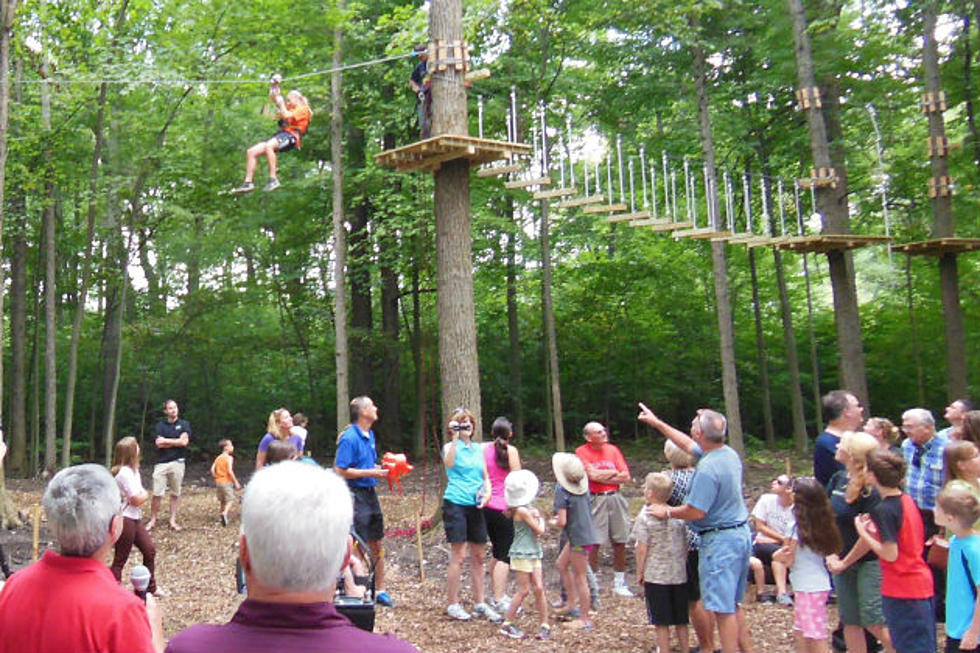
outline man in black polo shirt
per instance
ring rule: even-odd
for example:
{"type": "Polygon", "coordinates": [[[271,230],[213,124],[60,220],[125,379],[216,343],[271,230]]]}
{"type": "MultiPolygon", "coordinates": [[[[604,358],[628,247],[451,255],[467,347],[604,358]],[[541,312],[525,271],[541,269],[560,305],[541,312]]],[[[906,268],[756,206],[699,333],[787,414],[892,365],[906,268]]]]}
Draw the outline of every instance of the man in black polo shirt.
{"type": "Polygon", "coordinates": [[[170,526],[176,531],[183,530],[176,522],[177,509],[185,467],[185,458],[191,433],[189,421],[179,418],[179,410],[176,402],[171,399],[165,402],[165,419],[158,422],[155,430],[156,434],[157,460],[152,477],[153,495],[151,505],[151,518],[145,527],[149,531],[155,525],[162,498],[168,487],[171,493],[170,500],[170,526]]]}

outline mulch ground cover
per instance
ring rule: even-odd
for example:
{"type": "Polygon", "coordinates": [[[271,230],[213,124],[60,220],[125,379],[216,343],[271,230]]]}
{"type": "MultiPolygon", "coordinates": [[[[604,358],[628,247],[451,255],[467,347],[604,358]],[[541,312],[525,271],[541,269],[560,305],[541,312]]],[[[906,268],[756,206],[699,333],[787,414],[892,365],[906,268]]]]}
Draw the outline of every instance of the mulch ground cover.
{"type": "MultiPolygon", "coordinates": [[[[601,607],[593,617],[594,632],[568,630],[552,618],[553,634],[551,641],[511,640],[498,633],[499,626],[482,620],[465,623],[451,621],[445,614],[445,581],[449,550],[441,525],[422,532],[424,581],[420,579],[419,555],[414,530],[418,514],[431,517],[440,503],[441,467],[421,464],[404,480],[404,494],[390,493],[386,487],[378,486],[389,535],[386,539],[389,591],[397,603],[395,609],[378,607],[375,632],[388,632],[409,641],[425,653],[486,652],[647,652],[655,649],[653,628],[648,625],[640,588],[633,588],[637,596],[631,599],[612,595],[611,552],[603,548],[600,564],[601,607]]],[[[191,624],[225,622],[232,616],[243,597],[236,593],[234,576],[239,519],[235,511],[227,528],[218,519],[217,501],[205,465],[188,468],[178,519],[184,530],[176,533],[161,519],[152,533],[157,546],[157,582],[169,594],[161,600],[167,638],[191,624]]],[[[792,609],[774,605],[749,603],[746,611],[757,653],[792,651],[792,609]]],[[[15,570],[31,562],[32,527],[29,522],[22,529],[0,533],[0,540],[15,570]]],[[[751,501],[767,487],[770,479],[786,467],[779,461],[766,464],[750,462],[746,465],[747,496],[751,501]]],[[[43,487],[42,482],[10,479],[7,484],[16,505],[30,518],[31,507],[39,502],[43,487]]],[[[642,503],[641,482],[647,472],[664,468],[661,462],[629,460],[635,483],[623,487],[634,514],[642,503]]],[[[543,481],[538,507],[549,513],[555,485],[549,460],[529,458],[524,461],[543,481]]],[[[549,601],[558,598],[558,575],[553,563],[557,555],[557,532],[549,532],[545,538],[545,580],[549,601]]],[[[533,597],[529,597],[518,625],[530,634],[538,631],[533,597]]],[[[468,571],[464,567],[463,604],[470,606],[468,571]]],[[[42,520],[40,550],[51,546],[42,520]]],[[[150,468],[143,469],[144,486],[149,487],[150,468]]],[[[238,460],[239,476],[244,479],[244,461],[238,460]]],[[[632,554],[627,579],[634,578],[632,554]]],[[[129,564],[139,561],[138,552],[134,550],[129,564]]],[[[511,578],[509,594],[517,587],[511,578]]]]}

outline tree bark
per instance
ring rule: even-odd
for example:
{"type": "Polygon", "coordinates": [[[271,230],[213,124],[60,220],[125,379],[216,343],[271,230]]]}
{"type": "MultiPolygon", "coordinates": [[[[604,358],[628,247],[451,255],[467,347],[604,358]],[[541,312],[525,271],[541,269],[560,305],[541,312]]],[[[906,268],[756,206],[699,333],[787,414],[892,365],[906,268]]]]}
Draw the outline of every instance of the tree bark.
{"type": "MultiPolygon", "coordinates": [[[[45,447],[44,471],[52,475],[57,469],[57,365],[56,348],[57,338],[56,305],[57,298],[56,277],[57,255],[55,217],[55,189],[52,145],[50,138],[46,138],[44,149],[45,173],[45,198],[42,221],[42,238],[44,257],[45,352],[44,356],[45,378],[44,395],[45,399],[44,434],[45,447]]],[[[42,53],[46,60],[41,64],[40,113],[42,130],[49,134],[51,130],[51,103],[46,54],[42,53]]]]}
{"type": "MultiPolygon", "coordinates": [[[[939,258],[939,273],[945,329],[947,397],[950,401],[967,395],[967,378],[966,347],[962,311],[959,294],[959,283],[956,254],[948,253],[939,258]]],[[[923,59],[923,70],[926,92],[937,98],[942,89],[935,32],[938,8],[936,0],[929,0],[923,7],[924,38],[923,59]]],[[[950,193],[937,192],[932,199],[933,219],[932,237],[937,238],[952,237],[955,232],[950,193]]],[[[944,142],[946,138],[943,111],[928,111],[929,137],[934,144],[944,142]]],[[[932,175],[938,185],[940,178],[948,176],[948,163],[945,150],[935,146],[930,158],[932,175]]]]}
{"type": "MultiPolygon", "coordinates": [[[[466,406],[476,419],[476,435],[482,434],[482,418],[472,273],[473,269],[469,185],[469,162],[463,158],[444,163],[434,174],[434,211],[436,224],[437,252],[439,352],[441,383],[441,411],[446,420],[457,406],[466,406]]],[[[467,109],[463,73],[451,67],[432,79],[432,132],[434,136],[449,134],[467,135],[467,109]]],[[[432,0],[430,7],[430,40],[463,41],[461,0],[432,0]]]]}
{"type": "Polygon", "coordinates": [[[508,327],[510,385],[509,389],[515,437],[522,442],[524,435],[524,417],[520,329],[517,299],[517,251],[516,243],[519,231],[513,199],[509,194],[506,199],[506,209],[510,222],[510,229],[507,235],[506,246],[506,296],[508,327]]]}
{"type": "Polygon", "coordinates": [[[751,278],[753,310],[759,370],[760,393],[763,411],[765,441],[771,448],[775,443],[775,431],[773,420],[771,394],[768,367],[768,357],[763,328],[755,254],[755,250],[749,247],[748,254],[751,278]]]}
{"type": "MultiPolygon", "coordinates": [[[[332,198],[332,222],[334,245],[334,312],[336,387],[336,424],[338,432],[349,421],[349,358],[347,324],[346,270],[347,256],[346,228],[344,224],[343,163],[343,103],[342,74],[338,69],[343,61],[343,29],[339,26],[334,29],[333,73],[331,77],[331,101],[332,105],[331,122],[332,198]]],[[[343,12],[346,0],[338,0],[338,12],[343,12]]]]}
{"type": "MultiPolygon", "coordinates": [[[[827,254],[834,301],[835,318],[839,356],[840,386],[857,395],[868,411],[870,404],[867,388],[861,329],[853,267],[846,252],[834,249],[827,254]]],[[[816,189],[817,204],[823,220],[823,232],[830,234],[845,234],[850,232],[847,197],[846,170],[842,156],[836,163],[832,159],[827,120],[836,118],[838,97],[834,89],[824,86],[823,110],[812,102],[806,113],[814,168],[834,168],[840,180],[836,189],[825,186],[816,189]]],[[[817,87],[805,10],[801,0],[787,0],[793,25],[798,85],[800,89],[809,90],[817,87]]]]}
{"type": "MultiPolygon", "coordinates": [[[[348,272],[350,283],[350,373],[351,393],[356,396],[374,393],[373,369],[376,363],[372,337],[373,325],[371,271],[372,247],[368,226],[372,210],[369,199],[365,194],[358,198],[350,220],[348,272]]],[[[347,149],[352,175],[365,166],[365,133],[360,128],[348,127],[348,140],[347,149]]]]}
{"type": "MultiPolygon", "coordinates": [[[[711,242],[712,267],[721,358],[723,391],[726,415],[728,419],[728,442],[740,455],[744,450],[734,343],[734,329],[727,273],[727,256],[724,242],[711,242]]],[[[708,180],[706,194],[713,229],[720,229],[720,206],[718,201],[714,146],[707,86],[705,53],[701,46],[691,47],[694,68],[700,141],[708,180]]],[[[691,24],[696,27],[696,21],[691,24]]]]}
{"type": "Polygon", "coordinates": [[[18,192],[9,204],[14,211],[13,256],[11,262],[10,318],[11,346],[10,431],[11,445],[7,460],[10,469],[17,475],[26,475],[28,462],[27,413],[27,374],[26,361],[27,332],[26,328],[28,244],[27,233],[26,198],[22,192],[18,192]]]}

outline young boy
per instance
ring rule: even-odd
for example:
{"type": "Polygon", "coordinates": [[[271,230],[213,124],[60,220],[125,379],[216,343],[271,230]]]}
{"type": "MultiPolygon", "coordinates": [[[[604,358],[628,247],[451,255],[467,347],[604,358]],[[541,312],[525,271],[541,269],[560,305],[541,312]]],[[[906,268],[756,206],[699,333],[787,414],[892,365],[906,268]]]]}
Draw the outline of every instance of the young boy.
{"type": "Polygon", "coordinates": [[[881,498],[881,502],[868,513],[855,518],[855,527],[859,536],[878,557],[882,572],[881,588],[883,613],[897,653],[934,653],[936,646],[935,611],[932,575],[922,556],[924,545],[924,531],[921,516],[913,500],[901,490],[907,467],[902,456],[895,452],[879,449],[869,453],[868,460],[871,479],[881,498]]]}
{"type": "Polygon", "coordinates": [[[218,443],[222,453],[215,459],[210,471],[215,481],[220,507],[220,519],[223,526],[228,526],[228,513],[233,502],[235,490],[242,488],[232,468],[234,463],[232,455],[235,447],[230,439],[223,439],[218,443]]]}
{"type": "Polygon", "coordinates": [[[686,569],[687,547],[686,527],[683,521],[671,518],[659,520],[648,515],[646,506],[655,505],[665,505],[671,494],[672,482],[670,477],[662,473],[651,473],[646,476],[644,490],[646,504],[638,513],[635,520],[632,535],[636,541],[636,557],[637,583],[644,587],[647,610],[650,622],[656,627],[658,651],[670,651],[670,627],[673,625],[680,651],[685,651],[689,649],[687,578],[686,569]]]}
{"type": "Polygon", "coordinates": [[[935,517],[937,526],[946,527],[952,534],[949,546],[946,593],[946,651],[957,653],[961,651],[978,651],[978,635],[980,631],[980,603],[977,586],[980,575],[980,538],[973,526],[980,517],[980,501],[966,490],[955,488],[948,488],[941,492],[937,499],[935,517]]]}

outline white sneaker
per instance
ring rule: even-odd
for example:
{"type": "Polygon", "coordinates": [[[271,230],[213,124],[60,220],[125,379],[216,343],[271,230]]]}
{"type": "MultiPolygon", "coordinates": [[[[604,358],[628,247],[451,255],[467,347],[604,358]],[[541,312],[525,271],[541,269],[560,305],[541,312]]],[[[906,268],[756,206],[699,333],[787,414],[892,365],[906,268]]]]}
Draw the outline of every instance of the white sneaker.
{"type": "Polygon", "coordinates": [[[491,622],[497,623],[504,621],[500,614],[486,603],[479,603],[474,606],[473,611],[474,615],[484,618],[491,622]]]}
{"type": "Polygon", "coordinates": [[[447,610],[447,614],[453,619],[461,621],[469,621],[473,618],[463,607],[460,603],[455,603],[448,606],[447,610]]]}
{"type": "Polygon", "coordinates": [[[511,597],[504,595],[500,600],[496,600],[491,599],[488,603],[496,610],[502,614],[506,614],[509,610],[511,605],[511,597]]]}
{"type": "Polygon", "coordinates": [[[619,596],[624,597],[631,598],[635,595],[630,591],[626,585],[618,585],[613,587],[613,593],[619,596]]]}

